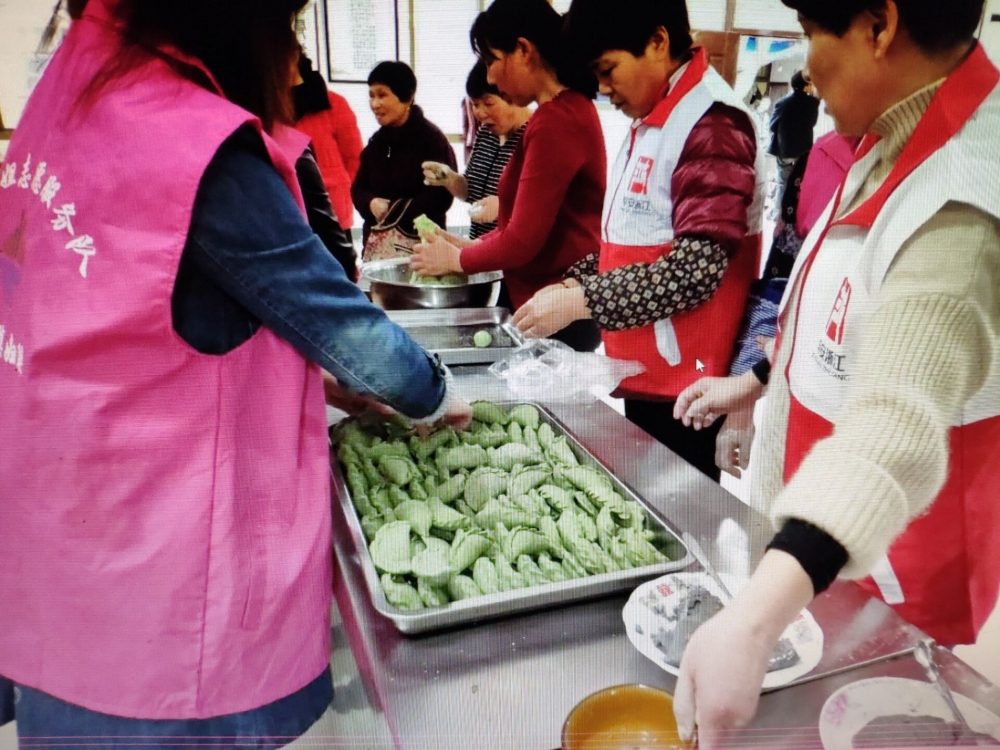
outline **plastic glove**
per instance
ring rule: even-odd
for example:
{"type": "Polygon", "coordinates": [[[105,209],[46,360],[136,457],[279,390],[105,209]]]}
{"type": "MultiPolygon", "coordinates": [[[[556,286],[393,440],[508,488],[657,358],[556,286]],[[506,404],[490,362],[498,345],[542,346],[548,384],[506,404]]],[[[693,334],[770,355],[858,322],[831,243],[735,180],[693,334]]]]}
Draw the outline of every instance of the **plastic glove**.
{"type": "Polygon", "coordinates": [[[761,689],[772,651],[777,642],[771,643],[754,633],[753,620],[735,601],[698,629],[688,643],[682,661],[674,698],[674,709],[681,738],[691,741],[696,727],[699,750],[734,746],[735,730],[747,726],[755,717],[761,689]]]}
{"type": "Polygon", "coordinates": [[[470,208],[470,217],[474,222],[481,223],[491,223],[497,221],[499,210],[499,200],[497,196],[488,196],[472,204],[470,208]]]}
{"type": "Polygon", "coordinates": [[[752,405],[729,413],[719,433],[716,443],[716,465],[723,471],[737,478],[741,478],[741,472],[746,469],[749,463],[751,449],[755,433],[753,418],[754,409],[752,405]]]}
{"type": "Polygon", "coordinates": [[[414,426],[419,436],[425,437],[445,426],[460,432],[472,424],[472,408],[467,401],[449,392],[446,396],[449,400],[445,407],[442,417],[431,424],[417,422],[414,426]]]}
{"type": "Polygon", "coordinates": [[[422,162],[424,181],[425,185],[437,187],[444,187],[454,194],[453,187],[456,187],[462,176],[456,172],[449,166],[443,163],[431,161],[422,162]]]}
{"type": "Polygon", "coordinates": [[[784,552],[773,550],[766,553],[746,588],[723,610],[697,630],[687,646],[681,664],[674,699],[675,716],[682,739],[691,739],[697,726],[698,747],[704,750],[753,744],[752,740],[739,736],[738,730],[753,721],[771,655],[783,632],[813,597],[812,581],[795,558],[784,552]]]}

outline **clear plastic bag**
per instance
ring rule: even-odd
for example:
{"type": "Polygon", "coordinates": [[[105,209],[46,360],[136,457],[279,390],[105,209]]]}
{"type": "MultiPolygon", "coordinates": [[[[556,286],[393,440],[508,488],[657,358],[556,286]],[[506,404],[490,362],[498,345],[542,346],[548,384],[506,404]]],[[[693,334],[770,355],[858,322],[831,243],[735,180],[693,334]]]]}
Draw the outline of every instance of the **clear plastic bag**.
{"type": "Polygon", "coordinates": [[[615,360],[599,354],[577,352],[561,342],[549,339],[535,339],[522,346],[507,359],[495,363],[489,369],[490,373],[504,382],[518,398],[544,402],[595,401],[607,396],[626,378],[642,373],[645,368],[638,362],[615,360]]]}

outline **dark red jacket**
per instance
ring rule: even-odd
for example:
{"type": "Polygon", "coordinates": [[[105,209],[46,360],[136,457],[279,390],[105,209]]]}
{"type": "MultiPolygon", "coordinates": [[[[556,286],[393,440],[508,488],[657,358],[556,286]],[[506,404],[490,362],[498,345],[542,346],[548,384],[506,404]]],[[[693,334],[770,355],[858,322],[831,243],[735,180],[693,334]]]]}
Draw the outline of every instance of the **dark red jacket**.
{"type": "Polygon", "coordinates": [[[755,166],[757,143],[753,127],[746,113],[717,102],[710,107],[691,131],[673,174],[671,185],[673,200],[673,224],[675,237],[688,236],[706,237],[721,245],[731,254],[741,245],[748,231],[747,210],[753,200],[756,181],[755,166]]]}

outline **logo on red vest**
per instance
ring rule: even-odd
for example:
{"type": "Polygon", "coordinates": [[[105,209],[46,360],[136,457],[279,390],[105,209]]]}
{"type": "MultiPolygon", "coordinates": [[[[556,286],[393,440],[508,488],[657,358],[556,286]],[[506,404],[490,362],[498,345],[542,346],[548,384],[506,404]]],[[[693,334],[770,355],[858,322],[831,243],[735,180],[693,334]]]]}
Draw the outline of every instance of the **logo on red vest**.
{"type": "Polygon", "coordinates": [[[649,183],[654,163],[654,159],[647,157],[639,157],[631,179],[630,192],[643,195],[648,194],[649,183]]]}
{"type": "Polygon", "coordinates": [[[845,277],[836,299],[827,325],[826,336],[832,341],[837,344],[842,344],[844,333],[844,324],[850,301],[852,292],[852,288],[849,280],[845,277]]]}

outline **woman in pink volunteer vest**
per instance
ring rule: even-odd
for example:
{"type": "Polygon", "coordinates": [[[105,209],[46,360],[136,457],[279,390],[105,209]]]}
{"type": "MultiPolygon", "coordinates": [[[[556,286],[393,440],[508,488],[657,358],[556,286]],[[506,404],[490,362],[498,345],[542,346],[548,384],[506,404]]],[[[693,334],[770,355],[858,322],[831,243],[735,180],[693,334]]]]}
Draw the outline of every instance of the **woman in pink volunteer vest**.
{"type": "Polygon", "coordinates": [[[983,0],[956,0],[945,5],[927,0],[852,1],[783,0],[797,10],[810,43],[808,70],[840,133],[864,137],[846,180],[802,247],[781,306],[779,340],[760,440],[763,461],[755,471],[757,500],[768,504],[779,531],[748,585],[729,606],[696,633],[685,652],[674,703],[680,725],[689,732],[697,725],[701,747],[718,748],[722,733],[752,720],[770,655],[786,625],[838,575],[855,579],[945,646],[970,643],[995,608],[1000,587],[1000,416],[997,358],[1000,305],[1000,73],[973,39],[983,10],[983,0]]]}
{"type": "Polygon", "coordinates": [[[299,736],[325,711],[331,700],[329,622],[331,603],[330,474],[324,398],[351,409],[384,403],[420,422],[466,423],[471,412],[449,389],[447,372],[364,298],[305,222],[294,167],[308,140],[282,123],[290,121],[286,63],[296,43],[292,23],[304,0],[81,0],[71,4],[75,22],[29,101],[0,170],[0,394],[4,412],[0,502],[0,724],[16,717],[20,738],[45,737],[47,747],[173,747],[180,738],[270,749],[299,736]]]}

